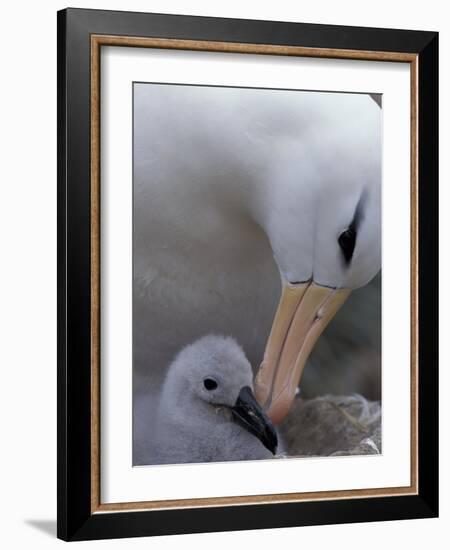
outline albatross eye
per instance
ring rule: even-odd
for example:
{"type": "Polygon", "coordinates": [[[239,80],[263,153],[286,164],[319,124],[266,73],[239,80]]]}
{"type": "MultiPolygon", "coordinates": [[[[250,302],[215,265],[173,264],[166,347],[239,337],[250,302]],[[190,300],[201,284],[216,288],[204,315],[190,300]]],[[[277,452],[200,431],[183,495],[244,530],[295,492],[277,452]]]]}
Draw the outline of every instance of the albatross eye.
{"type": "Polygon", "coordinates": [[[203,382],[205,389],[209,391],[216,389],[218,386],[217,382],[214,379],[210,378],[206,378],[203,382]]]}
{"type": "Polygon", "coordinates": [[[338,242],[340,246],[345,259],[346,263],[349,264],[353,256],[354,251],[356,242],[357,233],[352,223],[349,228],[342,232],[338,238],[338,242]]]}

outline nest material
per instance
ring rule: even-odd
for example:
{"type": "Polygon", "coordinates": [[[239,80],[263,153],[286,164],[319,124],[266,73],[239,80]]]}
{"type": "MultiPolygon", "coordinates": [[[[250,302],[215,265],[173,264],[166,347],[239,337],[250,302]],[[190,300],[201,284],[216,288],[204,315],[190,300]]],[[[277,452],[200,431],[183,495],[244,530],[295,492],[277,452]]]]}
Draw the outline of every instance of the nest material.
{"type": "Polygon", "coordinates": [[[359,394],[347,396],[336,396],[328,395],[311,399],[297,398],[287,419],[281,428],[282,435],[287,456],[335,456],[381,454],[381,402],[367,400],[359,394]]]}

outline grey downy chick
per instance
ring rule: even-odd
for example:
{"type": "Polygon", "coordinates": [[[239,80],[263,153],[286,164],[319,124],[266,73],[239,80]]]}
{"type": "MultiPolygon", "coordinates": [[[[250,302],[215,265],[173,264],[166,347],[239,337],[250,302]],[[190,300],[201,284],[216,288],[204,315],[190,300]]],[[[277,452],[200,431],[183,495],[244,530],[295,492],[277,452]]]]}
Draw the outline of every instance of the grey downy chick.
{"type": "Polygon", "coordinates": [[[272,458],[276,451],[278,441],[275,429],[255,399],[252,389],[252,372],[251,367],[242,349],[232,337],[208,335],[183,348],[178,354],[170,366],[163,387],[156,421],[156,452],[159,463],[184,463],[262,459],[272,458]]]}

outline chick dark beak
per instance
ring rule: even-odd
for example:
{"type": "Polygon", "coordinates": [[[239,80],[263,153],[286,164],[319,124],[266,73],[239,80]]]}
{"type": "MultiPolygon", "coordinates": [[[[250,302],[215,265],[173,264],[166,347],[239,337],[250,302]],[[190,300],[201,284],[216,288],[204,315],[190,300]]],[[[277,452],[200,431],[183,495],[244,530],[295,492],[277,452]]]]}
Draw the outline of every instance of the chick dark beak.
{"type": "Polygon", "coordinates": [[[235,405],[231,409],[234,419],[244,428],[259,439],[266,448],[274,455],[278,444],[277,434],[271,422],[265,414],[256,399],[250,387],[246,386],[241,389],[235,405]]]}

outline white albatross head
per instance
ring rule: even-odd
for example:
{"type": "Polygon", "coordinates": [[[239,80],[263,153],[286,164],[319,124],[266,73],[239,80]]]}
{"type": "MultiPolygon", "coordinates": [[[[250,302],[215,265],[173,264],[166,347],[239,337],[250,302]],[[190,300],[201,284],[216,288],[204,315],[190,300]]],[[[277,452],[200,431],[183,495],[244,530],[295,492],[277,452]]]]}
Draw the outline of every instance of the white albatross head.
{"type": "Polygon", "coordinates": [[[282,294],[266,348],[263,361],[255,381],[256,395],[274,424],[279,424],[287,414],[294,398],[307,358],[320,335],[349,295],[351,290],[367,284],[380,270],[381,260],[381,110],[367,95],[349,99],[345,96],[337,97],[332,101],[312,99],[318,122],[311,126],[308,138],[301,146],[295,142],[290,146],[283,145],[283,149],[268,175],[278,185],[271,186],[267,199],[264,227],[269,238],[282,281],[282,294]]]}

